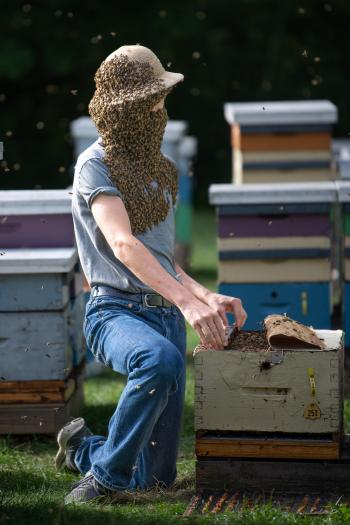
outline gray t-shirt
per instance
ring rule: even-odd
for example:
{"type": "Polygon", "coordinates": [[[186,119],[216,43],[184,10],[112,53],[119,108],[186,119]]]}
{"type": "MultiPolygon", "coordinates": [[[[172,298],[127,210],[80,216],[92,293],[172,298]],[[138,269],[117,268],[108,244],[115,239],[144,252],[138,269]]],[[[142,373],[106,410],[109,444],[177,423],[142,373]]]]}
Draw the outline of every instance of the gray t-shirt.
{"type": "MultiPolygon", "coordinates": [[[[110,179],[108,169],[104,161],[104,152],[101,137],[78,156],[75,168],[72,201],[72,211],[75,235],[79,257],[85,275],[91,287],[95,285],[106,285],[133,293],[154,291],[147,285],[137,278],[121,261],[117,259],[98,226],[91,211],[91,205],[94,198],[100,194],[115,195],[123,199],[122,194],[110,179]]],[[[179,280],[176,276],[174,255],[175,233],[175,203],[171,203],[166,220],[146,232],[136,236],[155,257],[164,269],[170,274],[179,280]]]]}

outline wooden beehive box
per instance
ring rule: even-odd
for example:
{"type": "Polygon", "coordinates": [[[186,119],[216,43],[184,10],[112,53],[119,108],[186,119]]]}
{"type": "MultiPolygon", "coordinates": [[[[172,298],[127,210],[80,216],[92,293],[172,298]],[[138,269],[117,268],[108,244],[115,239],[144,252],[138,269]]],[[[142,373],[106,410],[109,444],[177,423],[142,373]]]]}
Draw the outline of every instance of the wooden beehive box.
{"type": "Polygon", "coordinates": [[[65,189],[43,190],[6,190],[0,191],[0,208],[1,212],[0,233],[0,243],[3,248],[26,248],[71,247],[75,246],[74,230],[71,209],[71,187],[65,189]]]}
{"type": "MultiPolygon", "coordinates": [[[[350,181],[341,180],[336,182],[338,198],[338,202],[340,203],[340,218],[341,228],[339,228],[338,236],[339,258],[339,265],[341,285],[342,295],[342,314],[344,326],[347,326],[349,322],[350,306],[350,181]]],[[[347,349],[350,345],[350,332],[346,330],[345,339],[345,346],[347,349]]],[[[346,368],[348,364],[348,356],[346,356],[346,368]]]]}
{"type": "Polygon", "coordinates": [[[224,108],[225,117],[231,128],[232,162],[233,180],[234,184],[264,182],[320,181],[333,179],[335,175],[331,161],[331,127],[337,120],[337,108],[328,100],[309,100],[307,101],[288,101],[229,103],[225,103],[224,108]]]}
{"type": "Polygon", "coordinates": [[[1,381],[34,381],[63,380],[68,377],[73,367],[80,363],[84,355],[83,340],[84,299],[81,287],[82,283],[76,277],[74,269],[77,264],[78,258],[76,247],[60,248],[6,249],[1,258],[0,265],[0,373],[1,381]]]}
{"type": "Polygon", "coordinates": [[[194,357],[195,375],[195,430],[201,431],[249,432],[254,433],[286,433],[290,434],[332,435],[341,433],[343,417],[342,373],[343,369],[343,332],[339,330],[316,330],[316,334],[325,341],[325,349],[305,348],[294,350],[289,348],[274,350],[263,345],[254,351],[244,349],[228,350],[206,350],[202,347],[197,347],[194,357]]]}
{"type": "Polygon", "coordinates": [[[194,353],[196,380],[195,417],[196,439],[196,492],[184,515],[190,515],[194,512],[205,513],[235,512],[244,508],[244,501],[248,508],[265,501],[292,512],[314,514],[326,512],[331,503],[349,501],[349,436],[343,433],[343,386],[342,382],[344,334],[341,330],[314,330],[285,316],[273,314],[264,319],[264,331],[248,331],[234,332],[226,350],[210,350],[198,345],[194,353]]]}

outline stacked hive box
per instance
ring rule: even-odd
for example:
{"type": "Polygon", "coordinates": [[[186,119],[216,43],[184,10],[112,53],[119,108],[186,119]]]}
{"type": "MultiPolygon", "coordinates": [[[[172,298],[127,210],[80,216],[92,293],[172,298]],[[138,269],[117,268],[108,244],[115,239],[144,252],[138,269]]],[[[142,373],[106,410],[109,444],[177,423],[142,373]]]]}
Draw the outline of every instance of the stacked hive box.
{"type": "Polygon", "coordinates": [[[335,171],[331,161],[331,127],[337,120],[337,109],[329,100],[318,101],[295,101],[240,103],[235,104],[229,103],[224,104],[225,118],[231,127],[232,163],[232,179],[235,184],[266,182],[287,182],[329,180],[335,178],[335,171]]]}
{"type": "Polygon", "coordinates": [[[220,293],[240,297],[248,313],[246,329],[258,329],[262,318],[271,313],[284,313],[303,323],[310,324],[317,328],[331,328],[331,239],[332,223],[331,212],[336,200],[336,190],[335,183],[329,182],[316,183],[258,184],[241,185],[225,184],[212,185],[209,191],[210,203],[216,206],[218,219],[218,241],[219,261],[218,276],[220,293]]]}
{"type": "Polygon", "coordinates": [[[0,192],[0,244],[2,248],[0,263],[0,315],[1,319],[0,370],[0,433],[52,433],[58,430],[63,421],[78,411],[82,401],[82,381],[85,349],[83,336],[84,302],[81,271],[74,242],[74,233],[71,212],[71,199],[68,190],[22,190],[0,192]]]}
{"type": "Polygon", "coordinates": [[[350,139],[340,138],[342,139],[334,139],[332,142],[332,154],[335,161],[337,172],[337,178],[343,179],[347,180],[350,179],[350,139]]]}
{"type": "Polygon", "coordinates": [[[188,270],[190,262],[192,235],[193,191],[193,174],[192,167],[193,159],[196,154],[197,148],[197,138],[190,136],[185,136],[180,142],[178,151],[179,151],[178,165],[180,174],[179,177],[179,197],[176,208],[176,260],[184,269],[188,270]]]}
{"type": "MultiPolygon", "coordinates": [[[[343,324],[345,331],[345,345],[348,349],[350,346],[350,332],[349,328],[350,318],[350,181],[337,181],[338,198],[340,205],[341,212],[342,232],[340,239],[340,251],[341,255],[340,260],[340,272],[342,287],[342,300],[343,310],[342,315],[343,324]]],[[[348,355],[346,355],[346,364],[349,365],[348,360],[348,355]]]]}
{"type": "Polygon", "coordinates": [[[71,210],[71,187],[61,190],[10,190],[0,191],[0,208],[1,212],[0,233],[0,246],[4,248],[71,247],[75,245],[74,231],[71,210]]]}
{"type": "MultiPolygon", "coordinates": [[[[307,434],[309,439],[322,436],[331,440],[334,445],[323,452],[334,458],[339,455],[339,435],[343,430],[342,383],[343,357],[343,331],[316,330],[316,334],[324,340],[326,348],[321,350],[305,346],[296,350],[287,347],[275,348],[237,348],[230,350],[211,351],[199,346],[194,353],[196,387],[195,410],[195,426],[198,433],[197,453],[205,449],[208,444],[209,434],[214,434],[219,431],[229,433],[234,437],[236,433],[247,432],[253,439],[253,434],[264,433],[264,439],[273,437],[273,434],[282,433],[286,436],[307,434]],[[311,404],[317,406],[323,417],[314,417],[304,411],[311,404]],[[310,367],[312,371],[313,382],[310,382],[310,367]]],[[[244,448],[244,439],[240,442],[228,442],[234,453],[224,448],[220,452],[214,453],[214,448],[225,442],[224,436],[217,437],[217,443],[212,443],[213,450],[206,455],[221,456],[229,455],[238,456],[249,455],[249,443],[244,448]],[[240,448],[245,452],[239,453],[240,448]]],[[[259,451],[250,444],[259,456],[263,456],[264,451],[267,455],[283,457],[283,449],[276,448],[275,453],[268,449],[259,451]]],[[[315,442],[314,447],[302,452],[310,458],[316,458],[318,453],[315,442]]]]}
{"type": "Polygon", "coordinates": [[[277,347],[256,343],[254,347],[235,345],[234,349],[210,350],[198,346],[194,353],[195,379],[195,419],[197,464],[196,469],[196,481],[197,491],[208,490],[207,495],[211,494],[211,503],[220,503],[213,491],[222,491],[219,497],[227,498],[234,494],[241,499],[246,491],[255,499],[258,492],[266,492],[267,498],[270,491],[307,494],[348,488],[349,456],[343,447],[343,331],[316,330],[317,336],[323,339],[325,348],[319,349],[307,345],[294,348],[284,343],[277,347]]]}
{"type": "Polygon", "coordinates": [[[193,137],[185,136],[187,129],[187,123],[183,121],[170,121],[165,130],[162,147],[162,151],[175,161],[179,171],[179,196],[176,208],[176,260],[184,269],[188,269],[189,265],[191,241],[192,223],[192,172],[190,168],[191,160],[195,155],[197,146],[197,140],[193,137]]]}

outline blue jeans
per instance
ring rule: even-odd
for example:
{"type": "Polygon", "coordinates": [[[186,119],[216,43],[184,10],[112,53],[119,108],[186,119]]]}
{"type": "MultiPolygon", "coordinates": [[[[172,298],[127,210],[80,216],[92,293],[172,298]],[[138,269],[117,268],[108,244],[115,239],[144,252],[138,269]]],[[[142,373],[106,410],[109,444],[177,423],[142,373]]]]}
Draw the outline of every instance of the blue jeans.
{"type": "Polygon", "coordinates": [[[97,481],[107,488],[115,490],[147,489],[159,483],[169,485],[175,480],[181,421],[184,400],[185,380],[186,329],[184,316],[177,307],[147,307],[138,302],[109,295],[91,297],[86,306],[84,329],[86,341],[95,358],[115,371],[127,376],[127,382],[114,413],[109,422],[107,438],[97,435],[86,437],[76,452],[74,460],[79,471],[84,474],[90,470],[97,481]]]}

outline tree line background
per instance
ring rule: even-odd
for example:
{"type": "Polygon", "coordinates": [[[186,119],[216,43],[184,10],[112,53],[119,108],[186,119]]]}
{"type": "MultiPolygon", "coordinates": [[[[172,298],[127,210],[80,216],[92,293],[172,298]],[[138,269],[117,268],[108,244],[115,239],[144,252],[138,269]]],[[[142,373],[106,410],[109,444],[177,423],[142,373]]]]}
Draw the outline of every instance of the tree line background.
{"type": "Polygon", "coordinates": [[[346,0],[323,1],[317,0],[212,0],[141,1],[37,0],[26,2],[0,0],[0,138],[4,143],[5,150],[0,172],[0,189],[41,188],[63,188],[72,183],[73,149],[69,125],[72,120],[87,113],[87,107],[94,90],[93,76],[101,61],[111,52],[122,45],[139,43],[153,49],[167,70],[184,73],[185,81],[178,85],[167,99],[168,118],[188,120],[190,133],[199,139],[199,151],[194,165],[196,205],[206,204],[209,183],[229,181],[231,165],[229,129],[223,115],[223,102],[313,99],[329,99],[338,106],[339,121],[334,130],[335,136],[350,136],[350,99],[349,94],[350,60],[348,38],[350,23],[350,2],[346,0]]]}

